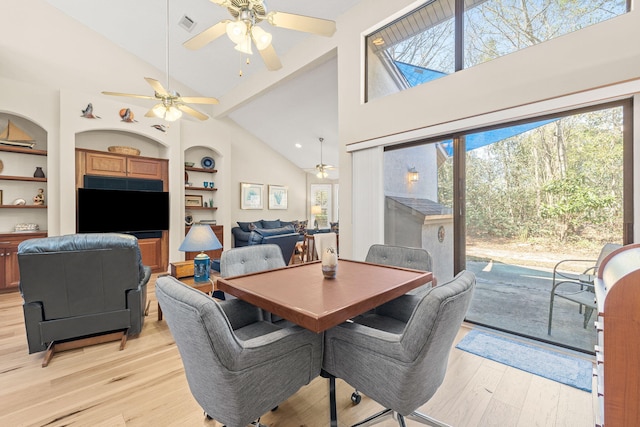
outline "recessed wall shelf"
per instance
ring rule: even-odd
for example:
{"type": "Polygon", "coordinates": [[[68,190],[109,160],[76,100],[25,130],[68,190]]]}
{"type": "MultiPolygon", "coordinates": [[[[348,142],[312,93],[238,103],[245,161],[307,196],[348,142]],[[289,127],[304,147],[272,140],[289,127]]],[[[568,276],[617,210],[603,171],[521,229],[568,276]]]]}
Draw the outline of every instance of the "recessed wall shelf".
{"type": "Polygon", "coordinates": [[[48,205],[0,205],[0,208],[5,209],[46,209],[48,205]]]}

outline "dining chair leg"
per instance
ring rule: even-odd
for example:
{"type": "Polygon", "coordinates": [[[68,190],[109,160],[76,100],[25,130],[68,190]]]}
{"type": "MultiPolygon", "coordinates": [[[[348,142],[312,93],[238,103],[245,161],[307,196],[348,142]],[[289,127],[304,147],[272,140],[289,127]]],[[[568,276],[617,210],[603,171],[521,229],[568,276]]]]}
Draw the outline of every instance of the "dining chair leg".
{"type": "Polygon", "coordinates": [[[407,415],[406,418],[415,421],[419,422],[419,423],[435,427],[452,427],[447,424],[440,421],[434,418],[424,414],[416,411],[411,414],[407,415]]]}
{"type": "Polygon", "coordinates": [[[390,409],[386,409],[382,411],[373,415],[358,423],[353,425],[352,427],[364,427],[379,423],[387,418],[392,418],[394,415],[394,411],[390,409]]]}

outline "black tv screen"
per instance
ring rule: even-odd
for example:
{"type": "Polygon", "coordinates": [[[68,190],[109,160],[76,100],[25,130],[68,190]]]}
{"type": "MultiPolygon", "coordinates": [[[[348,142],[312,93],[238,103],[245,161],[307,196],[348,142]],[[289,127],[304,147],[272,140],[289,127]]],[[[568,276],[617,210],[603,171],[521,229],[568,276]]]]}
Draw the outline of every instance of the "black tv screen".
{"type": "Polygon", "coordinates": [[[169,230],[169,192],[167,192],[78,188],[78,233],[107,232],[119,232],[124,233],[169,230]]]}

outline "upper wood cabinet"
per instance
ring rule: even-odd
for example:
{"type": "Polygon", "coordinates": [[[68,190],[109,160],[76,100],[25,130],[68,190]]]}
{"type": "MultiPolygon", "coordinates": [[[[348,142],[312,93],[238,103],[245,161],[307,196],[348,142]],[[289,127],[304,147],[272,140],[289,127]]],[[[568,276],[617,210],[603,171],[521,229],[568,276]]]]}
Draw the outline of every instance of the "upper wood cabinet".
{"type": "Polygon", "coordinates": [[[166,159],[149,158],[138,156],[132,156],[96,151],[77,149],[76,152],[78,169],[84,170],[87,175],[116,176],[149,179],[156,179],[166,181],[168,168],[166,159]]]}
{"type": "Polygon", "coordinates": [[[127,157],[127,176],[136,178],[155,179],[164,179],[164,172],[166,169],[166,160],[153,159],[138,157],[127,157]]]}

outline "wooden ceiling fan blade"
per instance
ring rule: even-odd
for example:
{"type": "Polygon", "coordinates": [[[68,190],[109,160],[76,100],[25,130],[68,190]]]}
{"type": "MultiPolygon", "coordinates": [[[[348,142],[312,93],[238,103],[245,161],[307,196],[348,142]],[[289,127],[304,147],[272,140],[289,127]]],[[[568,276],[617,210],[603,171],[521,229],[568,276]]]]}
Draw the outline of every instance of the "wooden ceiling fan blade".
{"type": "Polygon", "coordinates": [[[268,70],[273,71],[280,69],[282,66],[281,62],[275,50],[270,43],[265,49],[259,50],[260,55],[264,62],[268,70]]]}
{"type": "Polygon", "coordinates": [[[191,38],[183,43],[183,46],[191,50],[196,50],[201,48],[226,33],[226,27],[230,20],[225,20],[219,22],[200,33],[191,38]]]}
{"type": "Polygon", "coordinates": [[[134,94],[122,93],[116,92],[102,91],[103,94],[113,96],[120,96],[136,98],[145,99],[156,99],[156,97],[155,96],[141,95],[134,94]]]}
{"type": "Polygon", "coordinates": [[[220,103],[219,102],[219,100],[215,98],[211,97],[180,97],[181,101],[188,104],[211,104],[211,105],[220,103]]]}
{"type": "Polygon", "coordinates": [[[169,94],[167,91],[158,80],[152,78],[146,77],[145,78],[145,79],[148,83],[154,90],[156,93],[162,96],[169,96],[169,94]]]}
{"type": "Polygon", "coordinates": [[[336,24],[334,21],[318,18],[281,12],[273,11],[267,14],[267,19],[270,24],[279,27],[330,37],[336,32],[336,24]]]}
{"type": "Polygon", "coordinates": [[[176,104],[178,105],[175,105],[178,109],[192,116],[201,120],[207,120],[209,117],[205,114],[198,111],[189,106],[180,104],[176,104]]]}

